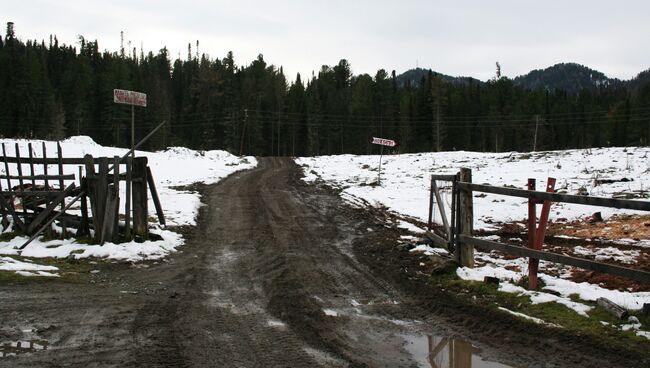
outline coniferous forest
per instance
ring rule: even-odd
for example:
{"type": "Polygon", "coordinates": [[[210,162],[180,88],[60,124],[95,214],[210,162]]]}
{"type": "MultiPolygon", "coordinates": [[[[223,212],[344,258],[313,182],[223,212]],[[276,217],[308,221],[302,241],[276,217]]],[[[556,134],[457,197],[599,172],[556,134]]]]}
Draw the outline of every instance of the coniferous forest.
{"type": "Polygon", "coordinates": [[[528,89],[503,76],[485,82],[469,78],[449,79],[430,71],[415,80],[399,78],[396,73],[380,70],[374,75],[353,75],[350,64],[344,59],[334,66],[322,66],[318,72],[308,76],[296,75],[290,83],[281,68],[266,63],[262,55],[248,65],[237,65],[231,52],[221,59],[198,55],[189,44],[187,56],[173,61],[166,48],[155,53],[138,50],[101,51],[97,41],[89,41],[80,36],[76,45],[60,45],[55,35],[44,41],[23,40],[15,35],[13,23],[8,23],[5,36],[0,38],[0,136],[9,137],[60,139],[74,135],[88,135],[101,144],[126,147],[130,145],[131,107],[113,103],[113,88],[141,91],[148,95],[148,107],[136,109],[136,141],[164,120],[165,126],[142,148],[152,150],[173,146],[183,146],[200,150],[223,149],[235,154],[300,156],[349,153],[360,154],[377,152],[370,142],[372,136],[397,139],[400,153],[445,150],[520,151],[650,144],[650,82],[605,84],[579,92],[545,88],[528,89]]]}

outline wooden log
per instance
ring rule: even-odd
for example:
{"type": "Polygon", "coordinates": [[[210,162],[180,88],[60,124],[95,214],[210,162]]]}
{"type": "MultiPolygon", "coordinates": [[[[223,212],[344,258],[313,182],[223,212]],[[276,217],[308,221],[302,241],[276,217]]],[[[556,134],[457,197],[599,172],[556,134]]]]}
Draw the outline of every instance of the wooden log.
{"type": "MultiPolygon", "coordinates": [[[[471,190],[463,190],[460,194],[460,203],[459,205],[460,211],[459,215],[461,220],[460,229],[461,235],[467,236],[471,236],[473,232],[473,196],[471,190]]],[[[462,242],[456,252],[457,262],[464,267],[474,267],[474,247],[470,244],[462,242]]],[[[472,183],[472,174],[470,169],[465,168],[461,168],[459,180],[466,183],[472,183]]]]}
{"type": "Polygon", "coordinates": [[[597,304],[606,310],[611,314],[622,320],[627,318],[629,312],[624,308],[620,306],[608,299],[603,297],[597,298],[597,304]]]}
{"type": "Polygon", "coordinates": [[[136,182],[134,182],[132,186],[133,204],[133,234],[143,239],[148,239],[148,211],[147,188],[147,173],[146,169],[147,165],[147,157],[138,157],[133,160],[132,174],[133,178],[138,178],[143,180],[136,182]]]}
{"type": "Polygon", "coordinates": [[[157,215],[159,222],[162,226],[166,226],[165,218],[159,197],[157,191],[151,170],[149,166],[147,166],[147,179],[150,191],[154,204],[157,215]]]}
{"type": "Polygon", "coordinates": [[[101,234],[100,245],[102,245],[108,240],[112,240],[115,227],[115,214],[117,197],[117,193],[113,185],[109,185],[107,189],[107,196],[105,206],[105,210],[103,218],[102,229],[101,234]]]}
{"type": "Polygon", "coordinates": [[[96,160],[98,163],[98,174],[95,188],[96,194],[96,213],[93,214],[94,223],[99,225],[95,227],[95,240],[100,243],[103,238],[102,233],[103,231],[104,217],[106,209],[106,203],[108,195],[108,159],[105,157],[101,157],[96,160]]]}

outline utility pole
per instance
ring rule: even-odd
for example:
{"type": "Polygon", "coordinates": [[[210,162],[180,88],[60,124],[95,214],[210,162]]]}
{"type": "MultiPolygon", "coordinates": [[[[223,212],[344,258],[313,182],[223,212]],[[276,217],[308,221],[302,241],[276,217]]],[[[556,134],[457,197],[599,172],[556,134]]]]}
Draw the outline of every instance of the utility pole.
{"type": "Polygon", "coordinates": [[[537,151],[536,150],[536,146],[538,130],[539,120],[539,115],[536,115],[535,133],[534,136],[534,143],[533,152],[537,151]]]}
{"type": "Polygon", "coordinates": [[[244,115],[244,120],[241,137],[240,144],[239,156],[243,156],[243,148],[246,130],[247,123],[248,117],[248,109],[244,109],[245,117],[244,115]]]}

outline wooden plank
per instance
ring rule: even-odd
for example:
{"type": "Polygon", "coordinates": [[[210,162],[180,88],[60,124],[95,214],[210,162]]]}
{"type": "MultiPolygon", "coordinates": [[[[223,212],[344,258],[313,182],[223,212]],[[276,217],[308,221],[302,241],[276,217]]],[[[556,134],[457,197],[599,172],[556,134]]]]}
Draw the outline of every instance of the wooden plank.
{"type": "Polygon", "coordinates": [[[456,229],[455,231],[456,223],[456,217],[457,208],[456,203],[457,199],[457,195],[456,178],[452,182],[452,193],[451,216],[451,236],[449,240],[449,252],[453,251],[453,246],[455,243],[455,239],[456,229]]]}
{"type": "MultiPolygon", "coordinates": [[[[48,170],[48,166],[47,164],[43,164],[44,179],[43,179],[45,183],[44,184],[46,190],[49,189],[49,185],[48,170]]],[[[48,159],[47,158],[47,153],[46,146],[45,142],[42,142],[42,155],[44,160],[48,159]]]]}
{"type": "MultiPolygon", "coordinates": [[[[34,164],[41,165],[57,165],[60,161],[56,158],[52,158],[42,157],[44,158],[34,157],[34,164]]],[[[62,163],[65,165],[81,165],[85,164],[84,159],[82,158],[63,158],[62,163]]],[[[17,163],[17,159],[14,157],[7,157],[8,163],[17,163]]]]}
{"type": "Polygon", "coordinates": [[[83,192],[79,194],[74,198],[64,207],[63,211],[60,212],[56,214],[45,224],[22,245],[19,249],[23,249],[35,239],[41,233],[47,228],[59,217],[62,215],[84,194],[83,192]]]}
{"type": "Polygon", "coordinates": [[[147,166],[147,179],[150,191],[154,204],[155,208],[159,221],[162,226],[166,226],[165,218],[159,197],[157,191],[151,170],[149,166],[147,166]]]}
{"type": "Polygon", "coordinates": [[[646,211],[650,211],[650,201],[629,200],[597,197],[572,195],[566,194],[550,193],[535,191],[529,191],[520,189],[468,183],[466,182],[459,182],[458,185],[461,189],[466,190],[525,198],[532,198],[540,200],[549,200],[553,202],[568,203],[624,209],[629,209],[646,211]]]}
{"type": "MultiPolygon", "coordinates": [[[[63,176],[63,167],[62,158],[63,160],[62,150],[61,146],[59,142],[57,142],[57,146],[58,170],[59,176],[63,176]]],[[[67,235],[67,227],[63,219],[60,221],[62,229],[62,238],[66,239],[67,235]]],[[[59,188],[63,189],[65,185],[64,181],[60,177],[59,182],[59,188]]],[[[64,212],[65,204],[65,196],[64,199],[61,203],[61,212],[64,212]]]]}
{"type": "Polygon", "coordinates": [[[117,193],[113,185],[109,185],[107,189],[107,195],[104,214],[103,219],[100,243],[102,245],[108,240],[112,240],[115,227],[115,208],[117,197],[117,193]]]}
{"type": "MultiPolygon", "coordinates": [[[[3,205],[11,215],[14,221],[14,225],[16,225],[20,231],[25,231],[25,225],[16,212],[13,200],[12,188],[10,179],[7,179],[7,191],[9,194],[9,199],[6,203],[2,197],[3,205]]],[[[6,154],[6,150],[5,143],[2,143],[3,159],[5,168],[5,172],[8,176],[10,173],[10,171],[6,154]]]]}
{"type": "MultiPolygon", "coordinates": [[[[528,219],[527,223],[528,227],[528,247],[531,249],[535,249],[535,238],[537,222],[536,206],[537,202],[535,199],[529,198],[528,201],[528,219]]],[[[530,289],[536,289],[538,281],[537,278],[539,259],[529,258],[528,272],[529,286],[530,289]]],[[[527,184],[528,191],[536,191],[536,179],[532,178],[529,178],[527,184]]]]}
{"type": "Polygon", "coordinates": [[[138,157],[133,160],[132,176],[135,178],[145,179],[140,182],[134,182],[132,186],[133,196],[133,234],[140,237],[142,239],[148,239],[148,211],[146,170],[147,164],[147,157],[138,157]]]}
{"type": "Polygon", "coordinates": [[[23,180],[31,180],[33,185],[35,186],[35,180],[62,180],[66,181],[75,180],[76,178],[74,174],[56,175],[44,175],[38,174],[40,175],[0,175],[0,179],[23,180]]]}
{"type": "Polygon", "coordinates": [[[444,206],[437,184],[434,180],[432,184],[433,185],[433,189],[436,200],[443,222],[443,224],[447,233],[448,237],[448,239],[451,239],[451,231],[444,206]]]}
{"type": "MultiPolygon", "coordinates": [[[[88,212],[88,208],[87,198],[86,194],[83,194],[80,199],[81,201],[81,219],[79,227],[77,231],[77,237],[86,236],[90,235],[89,223],[88,212]]],[[[87,192],[87,184],[85,179],[83,176],[83,170],[82,166],[79,166],[79,176],[80,186],[83,192],[87,192]]]]}
{"type": "Polygon", "coordinates": [[[28,142],[29,157],[30,171],[30,175],[32,178],[32,187],[33,189],[36,185],[36,184],[34,176],[35,176],[33,158],[33,149],[31,141],[29,144],[28,142]]]}
{"type": "Polygon", "coordinates": [[[65,206],[65,199],[76,187],[75,183],[72,183],[63,191],[46,207],[44,211],[40,212],[27,228],[27,233],[32,233],[60,204],[63,204],[62,213],[65,206]]]}
{"type": "Polygon", "coordinates": [[[0,191],[0,195],[6,196],[10,195],[16,197],[26,197],[41,196],[48,197],[46,196],[54,197],[60,193],[60,190],[50,189],[52,190],[44,191],[39,190],[33,191],[29,190],[25,191],[0,191]]]}
{"type": "Polygon", "coordinates": [[[108,195],[108,159],[105,157],[101,157],[96,160],[98,163],[98,178],[95,184],[96,206],[96,213],[93,213],[93,222],[98,225],[95,227],[95,239],[97,242],[101,242],[104,220],[104,216],[106,208],[106,202],[108,195]]]}
{"type": "Polygon", "coordinates": [[[434,174],[430,176],[432,180],[445,181],[452,181],[456,180],[457,175],[449,175],[451,174],[445,175],[434,174]]]}
{"type": "MultiPolygon", "coordinates": [[[[19,145],[16,141],[15,146],[15,152],[17,160],[17,171],[19,176],[22,176],[22,165],[20,153],[19,145]]],[[[27,210],[23,199],[22,208],[23,216],[25,219],[27,212],[27,210]]],[[[24,183],[22,179],[18,179],[20,188],[23,189],[24,187],[24,183]]]]}
{"type": "Polygon", "coordinates": [[[434,207],[433,202],[434,195],[433,193],[434,189],[433,188],[435,181],[432,176],[430,184],[429,206],[427,207],[429,208],[428,215],[428,229],[431,230],[433,229],[433,211],[434,207]]]}
{"type": "MultiPolygon", "coordinates": [[[[463,190],[459,195],[460,202],[459,205],[459,213],[457,214],[461,219],[460,230],[461,236],[471,236],[473,232],[473,196],[471,190],[463,190]]],[[[459,243],[459,247],[455,253],[459,264],[464,267],[474,267],[474,249],[472,245],[468,243],[459,243]]],[[[471,183],[472,179],[471,169],[461,168],[459,180],[467,183],[471,183]]]]}
{"type": "MultiPolygon", "coordinates": [[[[96,186],[96,182],[89,179],[95,176],[94,160],[92,156],[87,154],[84,158],[86,162],[85,165],[85,173],[86,171],[85,183],[87,190],[87,197],[89,198],[93,221],[94,224],[98,224],[95,222],[97,214],[97,207],[96,186]]],[[[96,233],[101,230],[97,230],[97,226],[94,226],[96,233]]]]}
{"type": "Polygon", "coordinates": [[[126,193],[125,204],[125,238],[127,241],[131,240],[131,214],[132,192],[132,166],[133,162],[131,157],[126,158],[126,178],[125,189],[126,193]]]}
{"type": "Polygon", "coordinates": [[[462,234],[459,239],[462,243],[466,243],[484,249],[501,251],[519,257],[531,257],[552,262],[564,264],[590,270],[624,277],[642,282],[650,283],[650,272],[628,268],[570,256],[505,244],[481,239],[473,238],[462,234]]]}

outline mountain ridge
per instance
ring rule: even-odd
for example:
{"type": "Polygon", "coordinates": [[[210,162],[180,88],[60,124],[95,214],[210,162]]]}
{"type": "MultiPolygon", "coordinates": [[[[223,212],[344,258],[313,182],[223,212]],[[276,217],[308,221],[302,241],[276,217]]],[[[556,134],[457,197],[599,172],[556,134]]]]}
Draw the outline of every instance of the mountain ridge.
{"type": "MultiPolygon", "coordinates": [[[[544,89],[551,90],[563,90],[572,93],[577,93],[584,89],[593,91],[602,87],[617,86],[636,90],[644,81],[650,80],[650,69],[642,71],[629,80],[622,80],[615,78],[611,78],[599,71],[577,63],[568,62],[566,63],[559,63],[543,69],[536,69],[512,79],[513,84],[528,90],[544,89]]],[[[419,68],[408,70],[397,76],[398,84],[403,85],[408,82],[412,84],[417,83],[430,72],[440,77],[446,82],[455,83],[466,83],[470,80],[480,83],[486,83],[472,77],[460,76],[456,77],[444,74],[429,69],[419,68]]]]}

